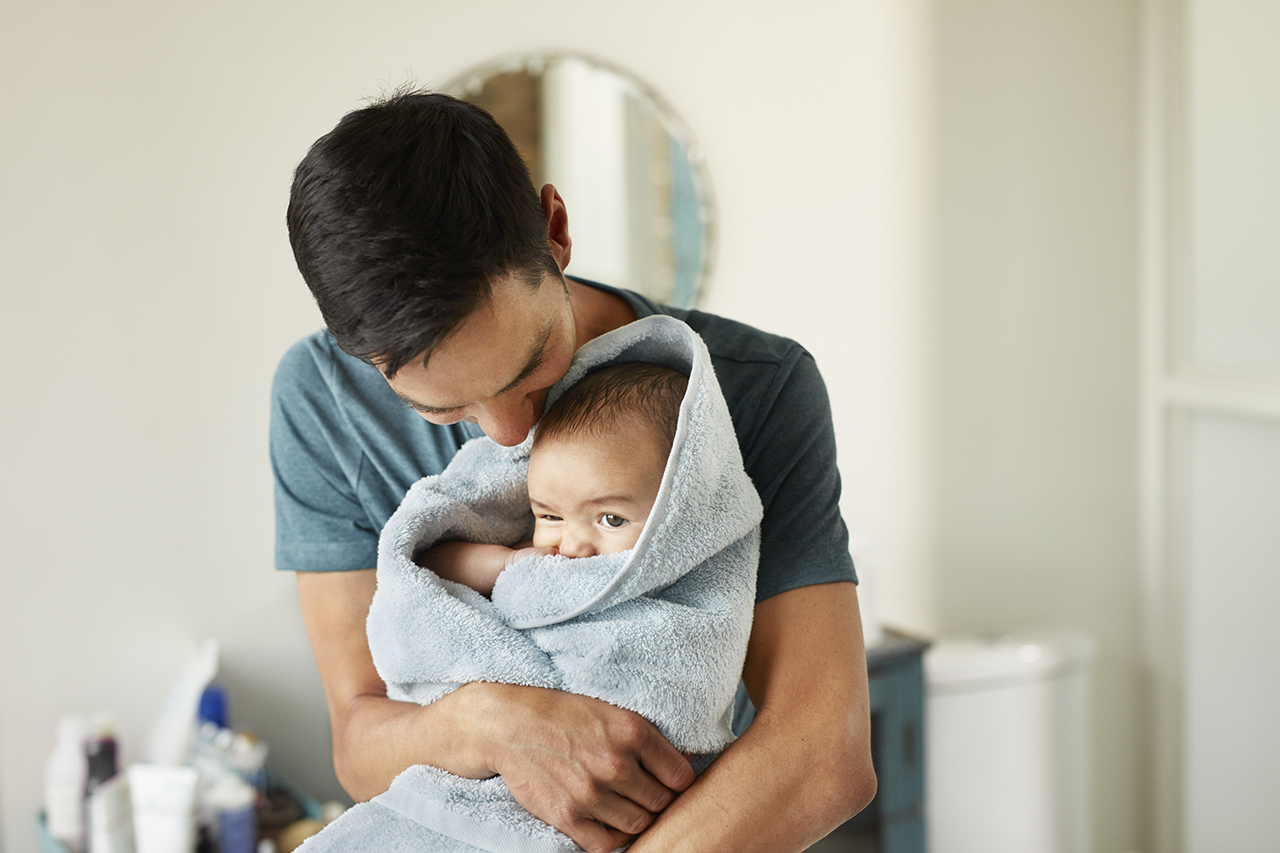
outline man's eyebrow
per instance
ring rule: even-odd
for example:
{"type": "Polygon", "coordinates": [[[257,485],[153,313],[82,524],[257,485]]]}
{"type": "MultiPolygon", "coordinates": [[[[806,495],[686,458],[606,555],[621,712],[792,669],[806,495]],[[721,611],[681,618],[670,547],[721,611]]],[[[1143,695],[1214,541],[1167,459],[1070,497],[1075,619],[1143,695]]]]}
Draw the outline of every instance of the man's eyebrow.
{"type": "MultiPolygon", "coordinates": [[[[550,338],[553,328],[553,320],[542,329],[537,340],[531,350],[530,358],[517,376],[493,396],[497,396],[512,390],[537,370],[545,360],[547,344],[550,338]]],[[[446,414],[464,409],[468,404],[455,406],[439,407],[423,404],[410,399],[392,389],[395,394],[408,406],[417,412],[428,414],[446,414]]]]}
{"type": "Polygon", "coordinates": [[[536,371],[542,364],[545,359],[547,345],[551,335],[553,322],[548,322],[541,333],[531,352],[531,356],[525,366],[515,378],[503,388],[497,392],[496,396],[503,394],[513,389],[536,371]]]}

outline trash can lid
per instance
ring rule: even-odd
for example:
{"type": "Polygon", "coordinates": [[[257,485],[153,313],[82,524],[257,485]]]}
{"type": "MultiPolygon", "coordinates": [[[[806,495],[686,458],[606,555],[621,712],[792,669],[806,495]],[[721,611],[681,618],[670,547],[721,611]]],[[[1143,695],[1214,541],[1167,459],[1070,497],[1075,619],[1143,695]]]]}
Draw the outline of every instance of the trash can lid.
{"type": "Polygon", "coordinates": [[[1048,635],[944,638],[934,643],[924,655],[925,680],[930,692],[959,692],[1052,679],[1087,667],[1093,656],[1093,643],[1089,637],[1079,634],[1054,634],[1048,635]]]}

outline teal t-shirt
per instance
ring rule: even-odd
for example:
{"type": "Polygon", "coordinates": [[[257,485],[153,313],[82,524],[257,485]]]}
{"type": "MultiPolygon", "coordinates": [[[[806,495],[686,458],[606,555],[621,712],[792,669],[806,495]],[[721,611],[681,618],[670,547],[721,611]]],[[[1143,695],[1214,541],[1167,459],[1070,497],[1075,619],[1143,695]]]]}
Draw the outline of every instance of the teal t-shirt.
{"type": "MultiPolygon", "coordinates": [[[[271,463],[275,479],[276,535],[275,563],[279,570],[306,571],[358,570],[376,567],[378,534],[410,486],[420,478],[442,472],[462,444],[483,433],[474,424],[433,425],[422,419],[393,393],[377,369],[342,352],[328,333],[322,330],[298,342],[283,356],[273,383],[270,440],[271,463]]],[[[706,343],[735,427],[746,470],[759,493],[764,508],[757,601],[801,586],[856,579],[848,548],[848,534],[839,510],[840,485],[828,397],[814,359],[797,343],[712,314],[660,306],[635,293],[584,282],[627,299],[640,318],[662,312],[688,323],[706,343]]]]}

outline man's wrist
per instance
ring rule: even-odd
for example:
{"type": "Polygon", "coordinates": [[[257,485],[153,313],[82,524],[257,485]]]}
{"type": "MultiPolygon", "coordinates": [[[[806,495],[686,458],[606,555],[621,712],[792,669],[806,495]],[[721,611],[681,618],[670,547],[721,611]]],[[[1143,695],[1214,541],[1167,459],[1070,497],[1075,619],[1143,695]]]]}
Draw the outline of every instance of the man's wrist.
{"type": "Polygon", "coordinates": [[[437,703],[450,716],[443,730],[448,732],[447,748],[451,766],[447,769],[456,775],[476,779],[488,778],[498,773],[494,753],[494,725],[503,718],[501,701],[496,698],[505,685],[486,682],[472,682],[461,687],[437,703]]]}

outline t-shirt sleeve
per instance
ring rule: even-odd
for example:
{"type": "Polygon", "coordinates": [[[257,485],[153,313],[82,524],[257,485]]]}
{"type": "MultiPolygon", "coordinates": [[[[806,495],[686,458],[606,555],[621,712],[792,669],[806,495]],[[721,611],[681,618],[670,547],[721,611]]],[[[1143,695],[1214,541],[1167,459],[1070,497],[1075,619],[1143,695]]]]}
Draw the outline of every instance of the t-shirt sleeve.
{"type": "Polygon", "coordinates": [[[356,494],[363,461],[362,453],[346,439],[340,421],[345,416],[332,391],[333,376],[326,376],[322,361],[317,358],[310,338],[295,345],[282,359],[273,381],[270,426],[270,455],[273,474],[276,523],[275,565],[278,570],[301,571],[363,570],[376,566],[378,530],[365,520],[367,515],[356,494]]]}
{"type": "Polygon", "coordinates": [[[841,485],[836,462],[836,446],[828,396],[822,377],[811,355],[797,344],[761,388],[751,422],[739,425],[745,466],[759,493],[764,507],[757,601],[799,587],[832,582],[857,580],[848,545],[848,533],[839,508],[841,485]]]}

